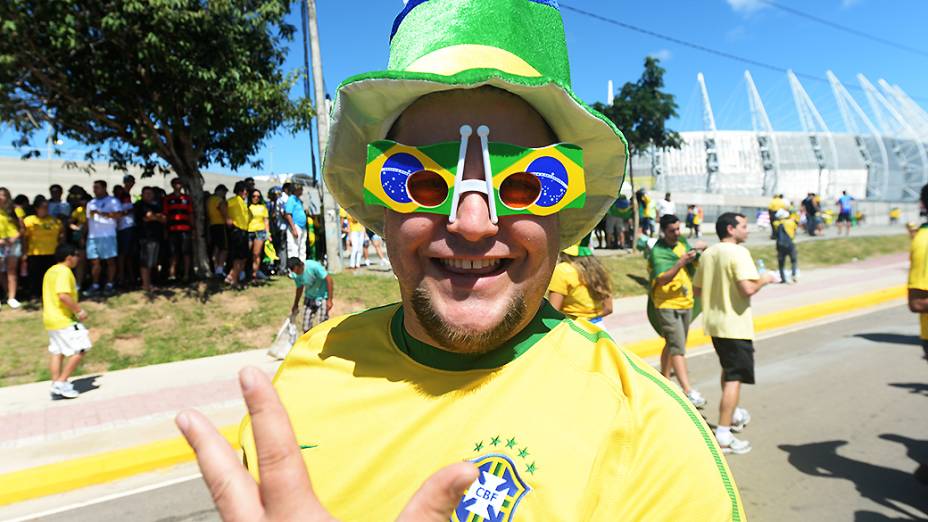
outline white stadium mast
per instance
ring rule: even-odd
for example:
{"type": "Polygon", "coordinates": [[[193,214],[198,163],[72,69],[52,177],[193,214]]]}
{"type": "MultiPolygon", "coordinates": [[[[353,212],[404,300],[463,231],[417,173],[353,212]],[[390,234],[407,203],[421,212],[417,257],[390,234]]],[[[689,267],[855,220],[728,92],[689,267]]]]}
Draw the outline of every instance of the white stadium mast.
{"type": "Polygon", "coordinates": [[[703,73],[699,72],[697,78],[702,95],[704,130],[706,133],[704,139],[704,143],[706,151],[706,167],[707,171],[706,190],[710,194],[718,191],[717,176],[719,170],[719,166],[717,144],[717,130],[713,111],[703,73]]]}
{"type": "Polygon", "coordinates": [[[876,116],[881,130],[886,137],[900,136],[912,140],[915,145],[918,158],[922,168],[920,174],[903,149],[898,140],[894,140],[893,151],[902,167],[903,174],[903,191],[910,196],[917,198],[919,194],[917,188],[928,182],[928,155],[918,133],[892,105],[873,85],[863,74],[858,74],[857,78],[865,92],[872,111],[876,116]],[[895,124],[894,126],[886,119],[887,114],[895,124]]]}
{"type": "Polygon", "coordinates": [[[776,193],[779,187],[779,151],[774,131],[761,97],[752,78],[750,71],[746,70],[744,75],[748,91],[748,96],[752,119],[752,125],[761,154],[762,166],[764,171],[763,182],[763,195],[771,195],[776,193]]]}
{"type": "Polygon", "coordinates": [[[829,70],[826,74],[830,83],[844,122],[848,132],[854,135],[855,142],[869,172],[867,185],[867,196],[879,199],[885,197],[891,174],[888,153],[880,132],[870,119],[833,72],[829,70]],[[873,158],[863,138],[863,134],[857,124],[856,116],[864,125],[867,131],[873,138],[879,150],[880,156],[879,166],[881,166],[878,176],[873,158]]]}
{"type": "Polygon", "coordinates": [[[894,102],[897,110],[912,126],[923,142],[928,140],[928,114],[915,103],[897,86],[892,86],[883,79],[879,79],[878,83],[890,100],[894,102]]]}
{"type": "MultiPolygon", "coordinates": [[[[793,70],[789,70],[787,73],[795,102],[801,125],[808,135],[819,170],[819,193],[823,194],[822,179],[822,173],[828,166],[822,149],[820,136],[824,135],[829,141],[834,164],[830,167],[836,170],[838,158],[835,142],[830,130],[793,70]]],[[[833,187],[828,186],[828,195],[834,195],[833,187]]],[[[829,176],[830,181],[834,182],[834,176],[829,176]]]]}

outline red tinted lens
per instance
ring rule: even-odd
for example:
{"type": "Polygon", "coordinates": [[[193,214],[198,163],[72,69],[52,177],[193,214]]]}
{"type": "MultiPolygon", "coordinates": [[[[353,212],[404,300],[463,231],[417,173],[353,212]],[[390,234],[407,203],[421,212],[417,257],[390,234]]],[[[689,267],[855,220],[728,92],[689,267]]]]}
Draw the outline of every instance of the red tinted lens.
{"type": "Polygon", "coordinates": [[[499,188],[499,196],[501,201],[509,208],[519,210],[527,208],[537,200],[541,192],[541,184],[538,178],[534,175],[524,172],[520,172],[511,175],[502,182],[499,188]]]}
{"type": "Polygon", "coordinates": [[[448,185],[440,175],[435,172],[427,170],[421,170],[410,175],[407,180],[407,191],[412,200],[422,207],[435,207],[440,205],[447,199],[448,191],[448,185]]]}

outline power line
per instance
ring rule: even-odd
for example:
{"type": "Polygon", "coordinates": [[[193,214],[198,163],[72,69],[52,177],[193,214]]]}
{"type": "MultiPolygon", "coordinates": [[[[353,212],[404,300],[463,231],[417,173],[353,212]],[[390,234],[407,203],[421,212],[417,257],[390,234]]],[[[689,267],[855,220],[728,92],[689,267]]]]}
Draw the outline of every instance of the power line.
{"type": "MultiPolygon", "coordinates": [[[[719,50],[640,27],[600,15],[559,2],[560,8],[641,34],[650,36],[717,56],[761,68],[786,74],[790,69],[719,50]]],[[[826,78],[811,74],[793,71],[797,77],[824,83],[830,83],[826,78]]],[[[859,91],[863,91],[862,87],[850,83],[846,88],[859,91]]],[[[910,95],[909,97],[915,100],[927,101],[924,97],[910,95]]]]}
{"type": "Polygon", "coordinates": [[[764,4],[799,17],[807,19],[829,27],[895,48],[903,50],[926,57],[928,57],[928,52],[920,49],[896,42],[847,26],[840,24],[818,16],[810,14],[788,6],[782,5],[772,0],[759,0],[764,4]]]}

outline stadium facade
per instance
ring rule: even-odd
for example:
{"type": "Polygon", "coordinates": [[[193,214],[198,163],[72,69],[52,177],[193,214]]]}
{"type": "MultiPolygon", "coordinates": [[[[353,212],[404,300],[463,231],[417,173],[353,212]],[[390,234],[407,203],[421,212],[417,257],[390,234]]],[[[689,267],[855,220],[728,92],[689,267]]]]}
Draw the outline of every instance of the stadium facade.
{"type": "Polygon", "coordinates": [[[928,181],[928,114],[898,87],[880,80],[878,89],[862,75],[857,76],[869,110],[865,110],[829,70],[827,75],[844,123],[843,132],[832,132],[794,73],[788,75],[802,130],[785,132],[773,129],[750,73],[745,73],[753,130],[717,130],[705,80],[700,73],[698,79],[702,96],[704,131],[681,132],[683,143],[680,149],[651,149],[633,158],[632,168],[642,185],[659,191],[756,196],[769,196],[780,192],[795,198],[814,192],[830,198],[845,190],[856,197],[877,201],[916,201],[920,190],[928,181]]]}

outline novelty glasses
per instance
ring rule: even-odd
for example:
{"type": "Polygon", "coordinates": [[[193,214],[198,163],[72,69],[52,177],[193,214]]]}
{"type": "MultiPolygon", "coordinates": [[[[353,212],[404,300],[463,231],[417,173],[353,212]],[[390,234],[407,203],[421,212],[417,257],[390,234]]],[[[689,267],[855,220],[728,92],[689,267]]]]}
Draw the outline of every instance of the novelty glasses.
{"type": "Polygon", "coordinates": [[[497,216],[516,215],[548,216],[567,208],[582,208],[585,202],[585,181],[581,147],[568,144],[558,144],[540,148],[527,148],[505,143],[488,142],[489,128],[482,125],[476,130],[481,143],[484,179],[463,179],[464,165],[468,141],[474,131],[468,124],[461,127],[461,142],[448,142],[419,147],[409,146],[386,140],[369,143],[364,182],[364,203],[383,206],[400,213],[425,212],[449,216],[449,222],[456,222],[458,201],[466,192],[480,192],[488,197],[491,222],[497,223],[497,216]]]}

